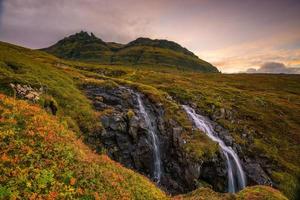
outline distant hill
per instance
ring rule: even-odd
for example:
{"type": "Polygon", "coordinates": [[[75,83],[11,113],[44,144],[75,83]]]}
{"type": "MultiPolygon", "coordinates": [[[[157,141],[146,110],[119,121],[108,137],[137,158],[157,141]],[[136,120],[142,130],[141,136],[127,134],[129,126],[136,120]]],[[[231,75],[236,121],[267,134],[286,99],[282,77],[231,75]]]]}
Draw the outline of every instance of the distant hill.
{"type": "Polygon", "coordinates": [[[105,42],[98,38],[92,33],[91,34],[82,31],[80,32],[65,38],[59,41],[55,44],[47,48],[41,49],[42,50],[62,58],[77,60],[97,62],[100,64],[125,65],[135,65],[158,66],[164,66],[175,67],[181,69],[194,70],[204,72],[218,72],[218,69],[211,64],[198,58],[195,54],[185,48],[174,42],[166,40],[154,40],[147,38],[139,38],[125,45],[112,42],[105,42]]]}

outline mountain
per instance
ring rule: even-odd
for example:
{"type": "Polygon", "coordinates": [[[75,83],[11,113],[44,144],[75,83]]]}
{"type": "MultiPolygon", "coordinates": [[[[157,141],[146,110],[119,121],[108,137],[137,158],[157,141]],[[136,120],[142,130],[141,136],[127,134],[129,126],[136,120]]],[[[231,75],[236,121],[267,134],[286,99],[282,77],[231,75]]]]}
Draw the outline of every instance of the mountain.
{"type": "MultiPolygon", "coordinates": [[[[102,199],[192,199],[273,200],[299,199],[300,149],[300,79],[298,75],[196,73],[192,71],[180,71],[175,69],[141,68],[137,70],[135,66],[100,65],[95,63],[61,59],[48,53],[0,42],[0,199],[102,199]],[[237,187],[234,194],[229,193],[229,170],[224,153],[216,142],[208,136],[209,130],[231,150],[235,152],[244,173],[247,187],[237,187]],[[192,113],[196,116],[196,121],[184,110],[187,106],[193,109],[192,113]],[[156,163],[160,163],[160,177],[155,175],[157,171],[156,163]],[[199,128],[201,124],[207,127],[204,131],[199,128]],[[202,124],[200,119],[205,119],[202,124]]],[[[107,43],[107,45],[119,49],[120,45],[116,43],[107,43]]],[[[233,171],[233,180],[240,179],[233,171]]]]}
{"type": "Polygon", "coordinates": [[[96,62],[100,64],[121,65],[154,66],[162,66],[175,67],[180,69],[193,70],[204,72],[218,72],[217,68],[205,61],[200,59],[190,51],[174,42],[166,40],[154,40],[147,38],[139,38],[125,45],[112,42],[105,42],[98,38],[92,33],[90,35],[86,32],[80,32],[65,38],[59,41],[55,44],[42,50],[62,58],[85,61],[89,61],[96,62]]]}

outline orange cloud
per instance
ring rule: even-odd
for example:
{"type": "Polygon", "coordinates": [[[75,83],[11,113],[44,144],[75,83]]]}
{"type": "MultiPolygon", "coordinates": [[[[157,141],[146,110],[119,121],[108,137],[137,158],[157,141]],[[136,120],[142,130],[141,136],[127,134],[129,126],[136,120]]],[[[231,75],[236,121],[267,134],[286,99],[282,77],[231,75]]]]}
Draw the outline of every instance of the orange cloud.
{"type": "Polygon", "coordinates": [[[219,68],[222,72],[229,73],[244,71],[248,68],[258,68],[262,64],[269,61],[278,62],[284,63],[285,65],[293,67],[300,67],[300,46],[295,48],[283,48],[289,44],[297,44],[300,40],[300,31],[298,31],[298,34],[294,33],[288,33],[281,35],[277,35],[269,38],[241,44],[232,46],[226,48],[209,51],[198,52],[198,56],[211,62],[219,68]]]}

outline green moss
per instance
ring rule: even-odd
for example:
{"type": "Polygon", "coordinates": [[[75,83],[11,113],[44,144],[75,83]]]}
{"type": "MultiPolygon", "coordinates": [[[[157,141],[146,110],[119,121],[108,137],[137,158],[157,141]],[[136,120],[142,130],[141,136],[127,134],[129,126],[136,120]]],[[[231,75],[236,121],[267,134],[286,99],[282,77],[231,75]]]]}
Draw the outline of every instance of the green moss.
{"type": "Polygon", "coordinates": [[[287,200],[287,198],[281,193],[279,191],[267,186],[251,186],[253,187],[248,187],[244,189],[236,194],[228,194],[230,193],[225,194],[215,192],[209,188],[200,188],[187,194],[175,197],[175,199],[188,200],[287,200]]]}
{"type": "Polygon", "coordinates": [[[272,177],[272,178],[278,185],[279,190],[283,191],[289,199],[297,199],[299,198],[298,194],[294,192],[300,190],[299,185],[300,185],[298,181],[297,177],[291,175],[291,174],[284,172],[273,172],[272,177]]]}
{"type": "Polygon", "coordinates": [[[175,197],[174,200],[235,200],[235,196],[232,194],[227,193],[227,194],[218,193],[209,188],[199,188],[187,194],[181,195],[175,197]]]}
{"type": "Polygon", "coordinates": [[[237,194],[237,200],[276,200],[288,200],[284,195],[277,190],[274,189],[270,187],[264,186],[251,186],[253,187],[248,187],[241,191],[237,194]]]}
{"type": "Polygon", "coordinates": [[[186,152],[191,155],[194,160],[201,160],[210,158],[214,156],[217,151],[218,153],[218,144],[217,144],[212,141],[203,133],[197,130],[198,131],[193,131],[192,133],[188,134],[184,134],[184,136],[183,136],[186,141],[185,145],[184,146],[186,152]]]}
{"type": "Polygon", "coordinates": [[[129,119],[130,119],[135,116],[135,112],[134,114],[133,110],[129,109],[127,113],[128,120],[129,119]]]}

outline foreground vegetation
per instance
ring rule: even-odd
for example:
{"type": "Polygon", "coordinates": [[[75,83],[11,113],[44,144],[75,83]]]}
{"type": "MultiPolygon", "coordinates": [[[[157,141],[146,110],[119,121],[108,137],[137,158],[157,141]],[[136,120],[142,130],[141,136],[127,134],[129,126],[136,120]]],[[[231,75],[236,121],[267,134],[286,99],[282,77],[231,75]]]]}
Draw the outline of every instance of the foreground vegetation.
{"type": "Polygon", "coordinates": [[[248,187],[235,195],[233,194],[223,194],[215,192],[208,188],[201,188],[194,191],[190,193],[184,195],[180,195],[175,197],[174,200],[263,200],[261,199],[268,200],[286,200],[288,199],[284,196],[278,191],[270,187],[262,186],[254,186],[252,187],[248,187]]]}
{"type": "Polygon", "coordinates": [[[17,83],[31,86],[34,88],[43,88],[44,91],[39,103],[43,104],[45,99],[52,97],[57,103],[59,107],[57,115],[66,120],[73,129],[78,132],[80,128],[85,133],[97,130],[99,126],[89,102],[82,92],[78,88],[75,80],[66,73],[56,68],[60,60],[43,52],[30,50],[20,47],[0,42],[0,91],[11,96],[15,95],[13,89],[8,85],[11,83],[17,83]]]}
{"type": "MultiPolygon", "coordinates": [[[[41,199],[51,195],[59,197],[87,197],[94,198],[107,192],[108,198],[121,198],[122,193],[126,194],[123,198],[144,198],[148,197],[167,198],[164,194],[143,177],[123,168],[110,160],[105,156],[97,156],[87,149],[76,136],[85,136],[102,128],[97,117],[100,113],[95,113],[86,97],[80,89],[82,85],[88,83],[100,84],[108,86],[127,85],[134,87],[143,92],[154,102],[163,104],[166,111],[166,117],[175,120],[185,128],[184,138],[188,141],[185,147],[186,152],[195,160],[213,155],[217,148],[203,133],[192,131],[192,125],[178,104],[168,98],[169,94],[178,102],[184,103],[193,102],[207,115],[221,114],[220,109],[230,111],[232,117],[216,117],[217,121],[229,130],[239,145],[247,145],[243,135],[246,128],[253,141],[248,149],[248,153],[254,155],[262,155],[273,161],[272,178],[276,181],[277,187],[291,199],[296,199],[299,189],[300,147],[299,142],[300,138],[300,78],[296,75],[238,75],[204,74],[173,69],[172,67],[155,68],[147,67],[103,66],[95,64],[62,60],[43,52],[31,50],[0,42],[0,92],[9,96],[15,96],[14,90],[8,84],[13,83],[27,84],[37,88],[44,87],[44,92],[37,104],[44,107],[45,99],[52,98],[57,102],[58,110],[56,117],[51,117],[35,106],[30,106],[24,102],[14,100],[1,95],[1,150],[1,170],[2,170],[0,195],[5,196],[40,195],[41,199]],[[115,178],[118,185],[112,185],[110,180],[115,178]],[[116,187],[120,187],[120,192],[114,191],[116,187]],[[37,162],[42,158],[42,162],[37,162]]],[[[257,197],[257,199],[281,199],[276,197],[257,197]]],[[[258,190],[253,188],[245,190],[251,193],[258,190]]],[[[209,195],[209,191],[200,195],[209,195]]],[[[195,199],[201,193],[195,193],[195,199]]]]}
{"type": "Polygon", "coordinates": [[[166,195],[146,178],[134,172],[123,167],[119,164],[112,161],[105,155],[97,155],[76,138],[74,133],[68,130],[66,124],[59,123],[56,117],[51,116],[36,106],[12,98],[8,98],[1,94],[0,97],[0,150],[1,154],[0,163],[0,199],[68,199],[72,198],[85,199],[166,199],[166,195]]]}

